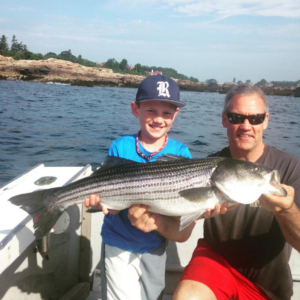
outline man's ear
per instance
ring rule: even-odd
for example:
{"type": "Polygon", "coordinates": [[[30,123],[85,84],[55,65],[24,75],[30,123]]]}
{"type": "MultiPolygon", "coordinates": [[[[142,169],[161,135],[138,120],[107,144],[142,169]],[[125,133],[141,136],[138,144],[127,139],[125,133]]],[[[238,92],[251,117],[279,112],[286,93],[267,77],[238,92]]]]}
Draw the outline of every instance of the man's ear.
{"type": "Polygon", "coordinates": [[[223,111],[222,116],[222,124],[224,128],[227,128],[228,125],[227,124],[228,120],[227,117],[223,111]]]}
{"type": "Polygon", "coordinates": [[[139,116],[139,108],[136,103],[137,102],[131,102],[131,109],[134,116],[137,117],[139,116]]]}
{"type": "Polygon", "coordinates": [[[266,115],[265,119],[263,123],[263,130],[267,129],[268,125],[269,117],[269,113],[266,113],[266,115]]]}

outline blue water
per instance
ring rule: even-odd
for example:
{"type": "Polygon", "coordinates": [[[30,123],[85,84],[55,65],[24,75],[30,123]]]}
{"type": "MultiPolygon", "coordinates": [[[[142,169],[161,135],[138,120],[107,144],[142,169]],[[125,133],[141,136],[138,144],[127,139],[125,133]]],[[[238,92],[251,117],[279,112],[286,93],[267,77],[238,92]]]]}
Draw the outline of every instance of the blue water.
{"type": "MultiPolygon", "coordinates": [[[[90,163],[94,170],[104,159],[112,140],[120,136],[135,133],[139,128],[138,120],[131,113],[130,104],[135,98],[136,89],[123,88],[93,87],[93,88],[19,81],[0,81],[0,187],[17,176],[27,171],[42,162],[47,166],[83,166],[90,163]]],[[[193,157],[204,157],[226,146],[227,142],[226,130],[222,126],[221,117],[224,95],[213,93],[181,92],[181,100],[188,104],[179,113],[170,132],[171,137],[184,143],[188,146],[193,157]]],[[[269,96],[270,114],[269,126],[264,135],[265,142],[278,148],[300,157],[300,99],[292,97],[269,96]]]]}

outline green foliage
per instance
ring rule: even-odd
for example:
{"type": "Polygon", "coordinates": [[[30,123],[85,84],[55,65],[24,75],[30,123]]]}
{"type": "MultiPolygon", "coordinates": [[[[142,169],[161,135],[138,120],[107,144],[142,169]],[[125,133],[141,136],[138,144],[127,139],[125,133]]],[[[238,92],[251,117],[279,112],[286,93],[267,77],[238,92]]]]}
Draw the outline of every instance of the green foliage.
{"type": "Polygon", "coordinates": [[[285,87],[287,88],[292,87],[296,87],[300,84],[300,80],[296,81],[271,81],[272,84],[273,82],[273,86],[276,87],[285,87]]]}
{"type": "Polygon", "coordinates": [[[5,56],[8,53],[9,49],[6,36],[4,35],[2,35],[0,42],[0,54],[5,56]]]}
{"type": "Polygon", "coordinates": [[[76,55],[75,57],[71,52],[71,50],[67,50],[69,51],[63,51],[58,55],[58,59],[60,59],[70,61],[76,63],[74,62],[78,62],[77,61],[76,55]]]}
{"type": "MultiPolygon", "coordinates": [[[[7,42],[7,38],[3,35],[0,41],[0,54],[13,57],[16,60],[24,59],[31,60],[39,60],[52,58],[65,60],[80,64],[89,67],[100,67],[100,64],[84,59],[81,54],[77,57],[72,54],[71,50],[63,51],[58,55],[53,52],[49,52],[45,55],[38,53],[33,53],[28,50],[26,45],[21,42],[19,43],[15,35],[13,35],[10,49],[7,42]]],[[[139,63],[136,64],[134,69],[130,70],[128,67],[128,61],[124,58],[120,63],[113,58],[107,60],[107,61],[103,67],[112,69],[114,72],[121,73],[126,73],[130,74],[137,75],[147,76],[147,73],[152,71],[159,71],[166,76],[175,78],[181,80],[189,80],[195,82],[199,82],[198,78],[191,77],[178,73],[175,69],[171,68],[167,68],[152,66],[143,66],[139,63]]]]}
{"type": "Polygon", "coordinates": [[[124,59],[120,62],[119,67],[123,72],[125,70],[128,65],[127,61],[128,60],[124,59]]]}
{"type": "Polygon", "coordinates": [[[267,82],[265,79],[264,79],[260,80],[260,81],[256,83],[256,85],[265,86],[267,82]]]}
{"type": "Polygon", "coordinates": [[[44,54],[44,58],[45,60],[51,58],[56,58],[57,60],[57,54],[53,52],[48,52],[45,56],[44,54]]]}
{"type": "Polygon", "coordinates": [[[205,82],[209,84],[213,84],[212,83],[216,84],[219,82],[215,79],[207,79],[205,82]]]}

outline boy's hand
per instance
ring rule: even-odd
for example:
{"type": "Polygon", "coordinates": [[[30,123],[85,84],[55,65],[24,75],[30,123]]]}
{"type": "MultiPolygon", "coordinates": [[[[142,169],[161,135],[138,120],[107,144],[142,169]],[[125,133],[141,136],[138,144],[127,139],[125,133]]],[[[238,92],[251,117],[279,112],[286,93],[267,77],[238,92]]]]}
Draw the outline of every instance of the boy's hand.
{"type": "Polygon", "coordinates": [[[152,213],[147,211],[148,207],[149,206],[143,205],[134,205],[129,208],[128,212],[128,216],[130,220],[132,225],[141,230],[145,232],[150,232],[154,230],[157,230],[161,223],[162,222],[159,215],[158,214],[152,213]]]}
{"type": "Polygon", "coordinates": [[[121,211],[119,210],[115,210],[109,209],[104,205],[101,206],[100,201],[100,195],[92,194],[87,198],[85,198],[84,203],[84,205],[88,208],[95,206],[100,209],[101,208],[103,213],[106,215],[109,213],[113,214],[114,215],[118,214],[121,211]]]}

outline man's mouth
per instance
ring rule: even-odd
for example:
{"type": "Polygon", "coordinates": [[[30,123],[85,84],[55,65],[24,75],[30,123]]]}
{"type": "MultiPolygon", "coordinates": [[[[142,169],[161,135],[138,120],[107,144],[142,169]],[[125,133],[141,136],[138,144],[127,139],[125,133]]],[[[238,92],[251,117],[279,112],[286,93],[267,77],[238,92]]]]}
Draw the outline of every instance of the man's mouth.
{"type": "Polygon", "coordinates": [[[239,134],[238,137],[241,138],[253,138],[253,136],[252,135],[244,134],[239,134]]]}

